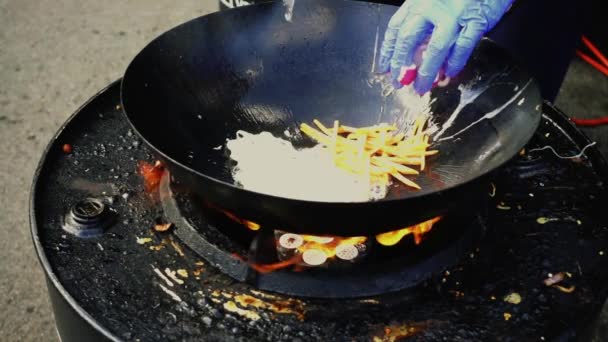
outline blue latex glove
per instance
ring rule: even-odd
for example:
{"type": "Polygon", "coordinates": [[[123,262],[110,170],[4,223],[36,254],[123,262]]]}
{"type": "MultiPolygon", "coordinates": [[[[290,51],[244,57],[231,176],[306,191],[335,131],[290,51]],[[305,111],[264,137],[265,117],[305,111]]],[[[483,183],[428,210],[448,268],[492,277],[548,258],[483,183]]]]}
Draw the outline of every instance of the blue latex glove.
{"type": "Polygon", "coordinates": [[[493,28],[509,8],[513,0],[408,0],[399,9],[390,20],[384,38],[377,72],[386,73],[390,71],[394,87],[399,88],[414,81],[414,88],[420,95],[428,92],[437,81],[446,76],[450,78],[456,76],[463,68],[483,35],[493,28]],[[405,82],[403,79],[406,69],[408,69],[405,82]]]}

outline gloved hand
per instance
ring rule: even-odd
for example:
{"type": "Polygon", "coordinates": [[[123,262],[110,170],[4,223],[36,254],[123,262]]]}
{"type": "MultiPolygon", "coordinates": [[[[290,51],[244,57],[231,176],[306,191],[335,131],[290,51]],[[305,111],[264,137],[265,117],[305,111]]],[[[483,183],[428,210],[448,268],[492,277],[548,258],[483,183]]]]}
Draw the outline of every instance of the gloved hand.
{"type": "Polygon", "coordinates": [[[420,94],[426,93],[446,76],[450,78],[455,76],[462,70],[477,44],[485,34],[494,27],[511,5],[514,0],[408,0],[399,9],[390,20],[384,38],[377,70],[380,73],[386,73],[390,71],[394,87],[400,88],[413,82],[415,90],[420,94]]]}

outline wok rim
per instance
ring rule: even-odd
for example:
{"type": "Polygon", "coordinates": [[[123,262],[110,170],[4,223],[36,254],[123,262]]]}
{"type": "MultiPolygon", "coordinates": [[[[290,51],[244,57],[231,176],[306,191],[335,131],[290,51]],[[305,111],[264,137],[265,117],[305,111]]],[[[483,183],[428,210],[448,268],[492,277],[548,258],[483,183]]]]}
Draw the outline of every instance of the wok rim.
{"type": "MultiPolygon", "coordinates": [[[[541,120],[542,110],[534,110],[535,119],[531,121],[533,127],[512,154],[507,154],[508,156],[494,166],[466,180],[431,192],[417,193],[410,193],[407,197],[391,198],[383,198],[378,200],[356,201],[347,202],[343,201],[326,202],[317,200],[308,200],[281,196],[247,189],[220,179],[212,177],[177,160],[151,142],[136,126],[132,117],[139,116],[136,109],[129,111],[125,102],[125,88],[129,86],[129,80],[134,79],[129,76],[135,65],[152,46],[178,30],[197,21],[204,20],[210,17],[218,16],[227,11],[253,11],[257,8],[265,6],[273,6],[275,3],[260,3],[214,12],[191,19],[167,30],[150,41],[131,59],[120,81],[120,101],[127,121],[136,134],[162,159],[179,168],[216,185],[230,189],[230,191],[243,193],[252,197],[263,198],[292,203],[293,205],[324,206],[345,207],[362,206],[369,207],[411,201],[418,201],[434,197],[473,185],[477,182],[486,178],[492,173],[501,168],[516,156],[519,151],[526,146],[537,130],[541,120]]],[[[543,102],[537,80],[532,76],[527,67],[507,50],[488,37],[483,37],[476,48],[483,44],[490,44],[492,48],[499,52],[530,77],[527,86],[537,100],[535,108],[541,108],[543,102]]],[[[359,1],[343,0],[355,4],[367,4],[359,1]]],[[[398,8],[396,6],[377,3],[378,6],[388,6],[398,8]]]]}

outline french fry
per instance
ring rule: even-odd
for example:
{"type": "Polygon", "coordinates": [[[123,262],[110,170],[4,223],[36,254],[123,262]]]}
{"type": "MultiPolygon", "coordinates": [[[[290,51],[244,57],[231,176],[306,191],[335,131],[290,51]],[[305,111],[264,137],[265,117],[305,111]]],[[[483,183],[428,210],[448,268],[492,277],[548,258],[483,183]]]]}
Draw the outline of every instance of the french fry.
{"type": "Polygon", "coordinates": [[[323,133],[329,136],[332,135],[332,132],[319,121],[320,120],[314,119],[313,122],[323,133]]]}
{"type": "Polygon", "coordinates": [[[419,151],[411,151],[405,152],[400,154],[400,156],[405,157],[418,157],[422,154],[425,156],[432,156],[437,154],[440,152],[437,150],[432,150],[422,151],[422,153],[419,149],[419,151]]]}
{"type": "Polygon", "coordinates": [[[421,190],[420,186],[414,182],[408,179],[400,174],[396,172],[394,172],[390,174],[404,184],[408,186],[412,187],[416,189],[421,190]]]}
{"type": "Polygon", "coordinates": [[[380,125],[370,126],[366,127],[356,128],[348,126],[341,126],[339,130],[339,133],[378,133],[381,131],[394,131],[398,129],[397,126],[393,125],[382,124],[380,125]]]}
{"type": "Polygon", "coordinates": [[[405,137],[406,136],[402,133],[398,133],[398,134],[394,136],[389,139],[388,144],[395,144],[404,139],[405,137]]]}
{"type": "MultiPolygon", "coordinates": [[[[420,169],[421,171],[424,170],[425,166],[426,156],[425,151],[422,151],[420,158],[421,162],[420,169]]],[[[424,136],[423,140],[425,145],[428,145],[428,136],[424,136]]]]}
{"type": "Polygon", "coordinates": [[[411,167],[416,166],[422,171],[426,166],[426,157],[438,154],[439,150],[429,150],[429,136],[425,134],[426,118],[421,115],[414,122],[407,134],[394,132],[399,128],[393,124],[382,124],[365,127],[354,127],[342,125],[337,120],[333,122],[333,127],[329,128],[317,119],[312,120],[317,129],[304,123],[300,125],[302,132],[327,148],[337,166],[351,173],[367,177],[371,186],[389,186],[391,177],[408,187],[419,190],[421,189],[419,185],[405,176],[414,176],[419,174],[418,170],[411,167]]]}
{"type": "Polygon", "coordinates": [[[401,164],[395,163],[389,160],[387,160],[386,165],[390,166],[391,167],[398,172],[405,175],[418,175],[419,173],[417,170],[413,169],[401,164]]]}
{"type": "Polygon", "coordinates": [[[399,164],[406,165],[419,166],[421,163],[420,159],[416,157],[391,157],[390,160],[399,164]]]}
{"type": "Polygon", "coordinates": [[[382,166],[372,165],[370,167],[370,172],[372,176],[381,176],[385,174],[389,174],[392,170],[390,168],[382,166]]]}
{"type": "Polygon", "coordinates": [[[396,171],[402,174],[409,175],[417,175],[420,173],[416,170],[408,167],[401,164],[396,163],[392,161],[386,157],[374,157],[372,160],[372,164],[382,167],[386,168],[389,170],[387,173],[394,171],[396,171]]]}
{"type": "Polygon", "coordinates": [[[305,134],[309,136],[311,138],[325,145],[330,146],[331,141],[328,137],[312,127],[304,123],[303,122],[300,126],[301,131],[305,134]]]}
{"type": "Polygon", "coordinates": [[[334,158],[335,159],[337,155],[338,141],[338,129],[339,123],[336,119],[334,122],[333,130],[331,132],[332,139],[332,143],[331,147],[334,158]]]}

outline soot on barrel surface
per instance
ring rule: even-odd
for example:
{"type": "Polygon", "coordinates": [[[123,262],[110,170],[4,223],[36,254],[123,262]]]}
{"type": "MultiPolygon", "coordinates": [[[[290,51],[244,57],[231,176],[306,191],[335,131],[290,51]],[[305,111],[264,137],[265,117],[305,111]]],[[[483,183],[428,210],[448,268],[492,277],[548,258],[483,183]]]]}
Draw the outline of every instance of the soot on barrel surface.
{"type": "MultiPolygon", "coordinates": [[[[129,128],[117,106],[120,89],[115,85],[85,107],[61,132],[43,158],[34,189],[31,216],[37,251],[43,259],[50,286],[60,286],[64,294],[57,294],[53,303],[76,303],[102,329],[117,340],[280,340],[369,340],[395,337],[426,341],[457,340],[485,340],[568,339],[581,333],[605,300],[608,291],[606,213],[603,209],[607,169],[597,150],[588,148],[585,158],[561,160],[549,151],[529,152],[550,144],[562,155],[576,155],[589,142],[568,122],[567,118],[547,105],[545,117],[537,135],[527,148],[527,154],[542,161],[533,174],[519,172],[517,165],[510,164],[494,178],[495,192],[490,187],[486,239],[460,264],[447,270],[438,278],[406,291],[363,299],[313,300],[283,296],[256,289],[227,277],[205,258],[193,253],[174,236],[181,228],[165,234],[153,231],[154,224],[164,211],[146,193],[137,169],[140,159],[153,163],[156,157],[145,145],[132,146],[137,137],[129,134],[129,128]],[[65,206],[88,196],[116,197],[111,205],[121,219],[97,239],[80,239],[64,232],[59,219],[65,212],[65,206]],[[567,271],[573,276],[558,285],[577,287],[570,294],[544,284],[545,278],[567,271]],[[67,142],[74,146],[73,154],[63,154],[60,146],[67,142]],[[515,292],[522,298],[518,305],[503,299],[516,297],[515,292]],[[183,285],[170,277],[178,277],[183,285]],[[278,308],[287,308],[282,314],[278,308]]],[[[58,328],[89,324],[71,311],[70,317],[56,311],[58,328]]]]}
{"type": "Polygon", "coordinates": [[[122,99],[129,121],[149,144],[163,154],[171,171],[201,195],[229,210],[239,210],[253,219],[271,221],[295,231],[303,231],[314,224],[312,217],[329,215],[323,233],[353,236],[352,226],[362,225],[370,232],[413,224],[433,217],[460,202],[446,199],[472,192],[481,174],[498,166],[517,153],[533,132],[540,116],[535,107],[541,102],[535,84],[522,67],[489,40],[483,40],[463,74],[451,86],[434,90],[433,97],[440,99],[433,109],[439,124],[450,121],[451,116],[466,99],[452,94],[488,92],[475,97],[468,109],[462,108],[446,138],[464,128],[456,143],[444,143],[435,163],[441,183],[424,174],[419,176],[423,190],[397,192],[388,200],[375,203],[346,203],[302,202],[244,190],[234,186],[230,171],[233,164],[221,146],[240,129],[256,132],[267,130],[281,135],[288,127],[296,131],[300,123],[319,118],[326,122],[335,119],[351,125],[369,125],[391,120],[403,110],[404,105],[395,94],[385,98],[381,85],[371,82],[378,35],[383,33],[369,28],[385,27],[394,7],[345,1],[315,1],[302,2],[292,22],[285,22],[281,4],[250,6],[195,19],[164,34],[147,46],[133,61],[126,72],[122,87],[122,99]],[[402,216],[389,215],[399,208],[404,208],[402,216]],[[250,28],[244,32],[238,28],[244,25],[250,28]]]}

